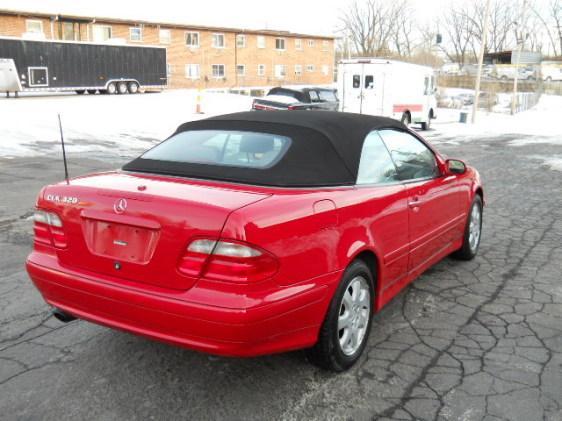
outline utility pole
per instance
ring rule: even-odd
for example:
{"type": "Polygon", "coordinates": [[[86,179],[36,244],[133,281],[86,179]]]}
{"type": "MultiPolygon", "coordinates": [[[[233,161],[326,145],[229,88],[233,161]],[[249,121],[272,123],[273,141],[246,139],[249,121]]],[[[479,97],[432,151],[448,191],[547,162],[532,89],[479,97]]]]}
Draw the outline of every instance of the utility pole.
{"type": "Polygon", "coordinates": [[[487,42],[487,37],[489,22],[489,16],[491,0],[487,0],[486,5],[484,19],[482,38],[482,43],[478,59],[478,68],[475,85],[475,91],[472,116],[471,121],[473,125],[476,121],[477,107],[478,107],[480,91],[481,78],[483,63],[483,57],[487,42]]]}
{"type": "Polygon", "coordinates": [[[520,31],[521,41],[518,40],[517,53],[515,63],[515,71],[513,89],[511,105],[511,115],[516,114],[517,98],[518,81],[520,60],[526,36],[525,31],[524,17],[527,0],[523,0],[520,16],[520,31]]]}

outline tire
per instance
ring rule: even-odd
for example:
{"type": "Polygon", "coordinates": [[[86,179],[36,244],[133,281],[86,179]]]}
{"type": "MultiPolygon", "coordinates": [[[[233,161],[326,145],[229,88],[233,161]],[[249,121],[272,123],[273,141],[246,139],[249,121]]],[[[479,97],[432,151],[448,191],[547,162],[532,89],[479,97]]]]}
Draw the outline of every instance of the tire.
{"type": "Polygon", "coordinates": [[[88,94],[93,95],[97,92],[96,91],[95,89],[89,89],[91,90],[87,90],[88,94]]]}
{"type": "Polygon", "coordinates": [[[109,94],[115,94],[117,91],[116,83],[112,82],[107,85],[107,90],[105,91],[109,94]]]}
{"type": "Polygon", "coordinates": [[[421,123],[421,129],[424,131],[429,130],[431,126],[432,113],[430,112],[427,117],[427,121],[421,123]]]}
{"type": "Polygon", "coordinates": [[[133,81],[128,83],[128,91],[130,94],[134,94],[138,93],[139,88],[139,84],[138,83],[133,81]]]}
{"type": "Polygon", "coordinates": [[[408,126],[411,122],[410,114],[407,112],[405,112],[402,114],[401,121],[404,125],[408,126]]]}
{"type": "Polygon", "coordinates": [[[552,82],[552,78],[553,77],[549,76],[545,79],[546,82],[550,83],[552,82]]]}
{"type": "Polygon", "coordinates": [[[500,77],[501,81],[507,81],[508,79],[509,78],[505,75],[503,75],[500,77]]]}
{"type": "Polygon", "coordinates": [[[452,254],[453,257],[462,260],[472,260],[477,254],[481,239],[481,235],[483,208],[482,200],[481,196],[477,194],[472,202],[465,229],[462,247],[452,254]],[[476,211],[479,214],[478,221],[473,225],[476,211]],[[472,237],[477,234],[477,238],[472,237]],[[472,230],[478,230],[476,231],[471,231],[472,230]]]}
{"type": "Polygon", "coordinates": [[[75,92],[80,95],[82,95],[87,91],[83,90],[76,90],[75,92]]]}
{"type": "Polygon", "coordinates": [[[120,94],[126,94],[128,91],[127,83],[125,82],[119,82],[117,85],[117,92],[120,94]]]}
{"type": "Polygon", "coordinates": [[[319,333],[318,341],[314,347],[307,350],[307,355],[310,362],[324,369],[336,372],[341,372],[348,369],[358,361],[367,343],[371,327],[374,299],[374,288],[373,277],[367,265],[361,260],[354,260],[345,271],[330,304],[327,314],[319,333]],[[350,337],[350,341],[345,340],[350,337]]]}

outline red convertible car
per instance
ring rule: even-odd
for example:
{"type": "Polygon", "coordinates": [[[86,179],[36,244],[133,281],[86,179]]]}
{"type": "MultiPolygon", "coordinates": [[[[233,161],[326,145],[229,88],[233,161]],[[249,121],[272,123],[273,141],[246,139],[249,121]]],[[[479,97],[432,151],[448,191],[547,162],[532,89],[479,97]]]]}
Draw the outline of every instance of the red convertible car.
{"type": "Polygon", "coordinates": [[[372,316],[421,273],[450,253],[462,259],[472,259],[477,252],[481,234],[483,191],[477,171],[458,160],[446,160],[416,133],[392,119],[326,111],[261,112],[236,113],[183,124],[172,136],[117,171],[93,174],[42,188],[34,218],[34,247],[27,260],[27,272],[59,320],[68,321],[78,318],[204,352],[232,356],[252,356],[307,348],[310,361],[337,372],[348,368],[361,356],[369,335],[372,316]]]}

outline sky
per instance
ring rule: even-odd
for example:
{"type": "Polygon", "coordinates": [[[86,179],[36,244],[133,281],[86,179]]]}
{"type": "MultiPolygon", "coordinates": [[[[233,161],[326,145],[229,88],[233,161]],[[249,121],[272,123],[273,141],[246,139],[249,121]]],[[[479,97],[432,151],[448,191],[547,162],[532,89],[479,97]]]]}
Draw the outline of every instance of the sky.
{"type": "MultiPolygon", "coordinates": [[[[312,34],[334,35],[339,23],[339,17],[352,0],[206,0],[160,0],[156,1],[138,0],[0,0],[0,9],[9,9],[95,16],[118,17],[152,21],[157,21],[254,29],[279,29],[312,34]]],[[[416,19],[431,21],[433,14],[450,0],[411,0],[416,19]]]]}

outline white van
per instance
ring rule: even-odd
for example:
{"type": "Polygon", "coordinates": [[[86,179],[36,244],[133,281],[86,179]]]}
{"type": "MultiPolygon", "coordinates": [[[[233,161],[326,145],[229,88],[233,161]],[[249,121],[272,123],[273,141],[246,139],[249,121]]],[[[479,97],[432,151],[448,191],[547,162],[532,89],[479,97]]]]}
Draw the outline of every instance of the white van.
{"type": "Polygon", "coordinates": [[[433,68],[393,60],[370,58],[341,60],[338,65],[338,93],[340,97],[340,111],[385,116],[400,120],[406,124],[417,123],[425,130],[429,128],[432,119],[436,118],[435,77],[433,68]]]}

